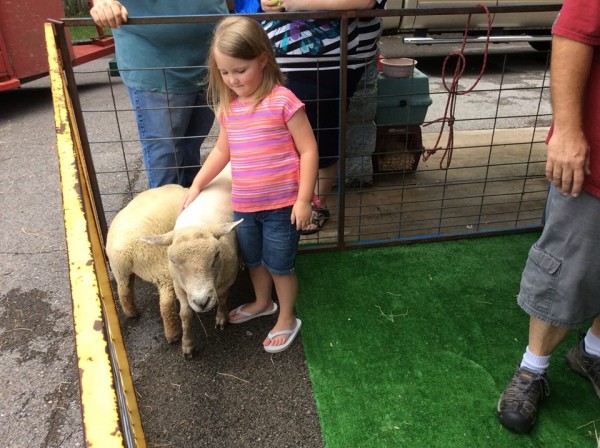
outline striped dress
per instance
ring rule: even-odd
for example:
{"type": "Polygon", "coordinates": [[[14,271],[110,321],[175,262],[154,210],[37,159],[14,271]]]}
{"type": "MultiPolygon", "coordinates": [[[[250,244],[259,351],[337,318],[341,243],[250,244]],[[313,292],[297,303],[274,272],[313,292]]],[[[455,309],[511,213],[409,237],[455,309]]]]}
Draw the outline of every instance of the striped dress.
{"type": "MultiPolygon", "coordinates": [[[[313,70],[328,70],[339,69],[341,50],[340,40],[341,30],[340,20],[318,19],[299,19],[290,21],[282,20],[274,20],[261,22],[273,45],[278,64],[284,72],[313,70]]],[[[364,67],[377,54],[377,42],[382,30],[381,19],[377,17],[357,20],[350,20],[348,24],[348,68],[353,69],[364,67]]],[[[374,9],[383,9],[387,0],[377,0],[374,9]]]]}
{"type": "Polygon", "coordinates": [[[275,86],[270,94],[253,109],[251,103],[243,103],[233,100],[227,112],[219,120],[227,134],[230,151],[230,157],[232,172],[232,205],[234,210],[240,212],[253,212],[277,209],[293,205],[298,197],[300,160],[287,123],[299,109],[305,106],[287,87],[275,86]]]}

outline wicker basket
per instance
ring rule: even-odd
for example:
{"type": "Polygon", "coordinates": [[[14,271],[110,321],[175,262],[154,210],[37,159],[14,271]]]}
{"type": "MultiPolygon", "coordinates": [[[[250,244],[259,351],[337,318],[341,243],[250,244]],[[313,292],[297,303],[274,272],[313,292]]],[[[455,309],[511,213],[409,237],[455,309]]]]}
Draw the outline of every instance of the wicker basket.
{"type": "Polygon", "coordinates": [[[423,150],[420,126],[381,126],[377,128],[377,136],[375,152],[373,154],[373,163],[374,171],[380,173],[409,172],[413,172],[417,169],[423,150]]]}

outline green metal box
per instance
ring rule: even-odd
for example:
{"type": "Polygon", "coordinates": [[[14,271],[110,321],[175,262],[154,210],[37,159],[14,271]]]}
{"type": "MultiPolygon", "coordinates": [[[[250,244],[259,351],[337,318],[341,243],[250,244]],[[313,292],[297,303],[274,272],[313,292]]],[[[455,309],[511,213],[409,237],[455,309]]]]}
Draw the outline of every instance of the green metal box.
{"type": "Polygon", "coordinates": [[[377,108],[375,121],[378,126],[387,126],[391,125],[396,126],[419,125],[423,124],[428,108],[432,104],[432,100],[429,94],[429,78],[424,74],[415,68],[412,76],[404,78],[387,77],[381,74],[379,75],[377,83],[377,108]]]}

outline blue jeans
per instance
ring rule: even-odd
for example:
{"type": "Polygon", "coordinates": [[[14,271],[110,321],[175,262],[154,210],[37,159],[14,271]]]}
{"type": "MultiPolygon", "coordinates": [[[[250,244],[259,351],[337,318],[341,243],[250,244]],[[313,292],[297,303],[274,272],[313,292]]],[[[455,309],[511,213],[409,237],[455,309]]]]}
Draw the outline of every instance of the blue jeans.
{"type": "Polygon", "coordinates": [[[238,242],[245,265],[249,268],[255,268],[263,265],[271,273],[277,275],[288,275],[294,272],[295,263],[299,239],[299,234],[295,226],[290,223],[292,206],[279,209],[248,213],[234,212],[234,220],[244,219],[236,229],[238,242]]]}
{"type": "Polygon", "coordinates": [[[204,92],[184,93],[167,93],[137,90],[128,88],[130,97],[135,113],[142,148],[144,164],[148,179],[148,187],[153,188],[167,184],[178,184],[189,188],[200,166],[200,146],[211,129],[214,119],[213,111],[207,106],[204,92]]]}

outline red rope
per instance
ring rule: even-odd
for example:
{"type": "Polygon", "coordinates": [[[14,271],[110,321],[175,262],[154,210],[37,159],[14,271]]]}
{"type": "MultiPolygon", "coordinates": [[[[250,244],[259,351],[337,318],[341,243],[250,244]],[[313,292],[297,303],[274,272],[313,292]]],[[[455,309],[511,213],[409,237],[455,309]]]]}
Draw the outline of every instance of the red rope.
{"type": "Polygon", "coordinates": [[[487,18],[487,31],[484,50],[484,58],[480,72],[474,83],[467,90],[459,90],[458,85],[459,81],[465,70],[466,64],[466,59],[464,53],[470,25],[471,13],[467,18],[462,44],[460,50],[450,53],[445,59],[442,68],[442,83],[448,94],[444,115],[438,119],[425,123],[424,127],[438,122],[442,123],[438,137],[433,148],[425,151],[423,155],[423,160],[425,161],[439,150],[443,150],[444,154],[440,161],[440,169],[448,169],[451,163],[454,146],[454,126],[455,118],[454,114],[456,105],[457,96],[466,94],[472,91],[480,81],[484,73],[486,67],[490,34],[491,34],[491,22],[489,9],[486,5],[477,4],[485,10],[487,18]],[[446,67],[453,56],[457,58],[452,81],[450,85],[446,82],[446,67]],[[444,149],[439,146],[446,124],[448,127],[448,138],[444,149]]]}

